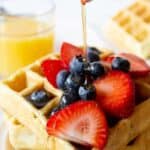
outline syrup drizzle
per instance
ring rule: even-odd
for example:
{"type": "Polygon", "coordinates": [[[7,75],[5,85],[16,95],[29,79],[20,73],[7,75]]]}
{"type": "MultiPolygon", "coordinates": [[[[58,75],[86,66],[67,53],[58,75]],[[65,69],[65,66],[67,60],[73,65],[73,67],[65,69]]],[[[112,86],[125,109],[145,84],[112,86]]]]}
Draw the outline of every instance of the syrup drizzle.
{"type": "Polygon", "coordinates": [[[82,21],[82,25],[83,35],[83,50],[85,50],[86,52],[87,46],[87,33],[86,20],[86,5],[84,4],[81,5],[82,21]]]}
{"type": "Polygon", "coordinates": [[[86,21],[86,3],[90,2],[91,1],[93,0],[81,0],[81,9],[82,23],[83,37],[83,50],[85,50],[86,52],[87,46],[87,27],[86,24],[87,26],[86,21]]]}

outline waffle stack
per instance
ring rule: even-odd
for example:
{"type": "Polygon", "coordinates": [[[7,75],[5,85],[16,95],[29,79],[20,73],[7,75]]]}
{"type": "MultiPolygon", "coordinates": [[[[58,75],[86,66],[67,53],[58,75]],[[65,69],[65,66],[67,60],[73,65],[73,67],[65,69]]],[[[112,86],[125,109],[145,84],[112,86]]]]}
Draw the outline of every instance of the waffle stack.
{"type": "Polygon", "coordinates": [[[128,7],[120,11],[110,20],[106,26],[106,28],[105,32],[107,37],[120,49],[130,52],[147,59],[150,59],[150,1],[148,0],[137,0],[137,1],[128,7]]]}
{"type": "MultiPolygon", "coordinates": [[[[52,54],[39,60],[27,67],[20,70],[5,80],[0,83],[0,106],[5,113],[9,115],[9,119],[10,124],[9,135],[10,141],[12,145],[15,149],[21,149],[44,150],[62,150],[79,150],[68,142],[48,135],[46,131],[46,123],[51,109],[57,105],[62,94],[60,90],[53,88],[43,75],[40,66],[42,61],[47,58],[55,59],[59,57],[57,54],[52,54]],[[51,95],[49,101],[43,108],[39,109],[35,107],[27,100],[27,96],[37,89],[43,89],[47,91],[51,95]]],[[[149,150],[150,148],[149,142],[150,124],[150,119],[149,115],[150,109],[150,75],[146,78],[138,78],[135,80],[139,95],[141,102],[137,105],[134,112],[130,118],[126,119],[120,121],[110,128],[110,132],[108,142],[104,150],[149,150]]],[[[107,52],[103,52],[103,57],[107,56],[111,53],[107,52]]]]}

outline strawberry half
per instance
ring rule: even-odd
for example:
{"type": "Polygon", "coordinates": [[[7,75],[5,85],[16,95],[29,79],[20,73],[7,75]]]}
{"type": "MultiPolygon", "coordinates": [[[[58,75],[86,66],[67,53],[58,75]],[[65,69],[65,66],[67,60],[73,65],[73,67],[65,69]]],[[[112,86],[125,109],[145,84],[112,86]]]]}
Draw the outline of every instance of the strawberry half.
{"type": "Polygon", "coordinates": [[[127,53],[121,53],[117,56],[127,59],[130,63],[131,67],[130,71],[131,69],[131,74],[136,77],[137,76],[144,76],[148,74],[149,72],[150,74],[150,67],[146,62],[146,61],[139,57],[135,55],[127,53]]]}
{"type": "Polygon", "coordinates": [[[56,115],[51,116],[47,123],[47,131],[49,135],[51,135],[59,137],[64,139],[70,141],[87,146],[96,147],[101,149],[105,146],[107,139],[108,133],[108,129],[106,119],[102,111],[94,101],[80,101],[66,107],[55,114],[56,115]]]}
{"type": "Polygon", "coordinates": [[[61,58],[68,66],[70,62],[73,58],[73,57],[81,55],[83,56],[84,55],[84,51],[80,48],[68,43],[64,42],[62,45],[61,50],[61,58]]]}
{"type": "Polygon", "coordinates": [[[125,118],[130,116],[133,111],[135,101],[134,100],[135,91],[134,90],[134,85],[132,80],[130,76],[126,73],[119,71],[111,71],[103,77],[96,80],[94,83],[96,90],[97,95],[96,100],[108,115],[119,118],[125,118]]]}
{"type": "Polygon", "coordinates": [[[55,87],[57,87],[56,81],[56,77],[59,71],[63,70],[61,69],[65,69],[67,68],[64,63],[60,60],[56,60],[48,59],[44,61],[43,61],[41,65],[42,70],[45,76],[51,84],[55,87]]]}

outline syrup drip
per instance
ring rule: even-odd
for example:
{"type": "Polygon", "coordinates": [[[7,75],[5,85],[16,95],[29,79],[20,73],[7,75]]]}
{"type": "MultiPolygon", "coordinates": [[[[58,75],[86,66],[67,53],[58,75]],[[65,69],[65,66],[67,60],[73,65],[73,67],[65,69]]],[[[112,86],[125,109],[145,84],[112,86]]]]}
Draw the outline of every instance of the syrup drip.
{"type": "Polygon", "coordinates": [[[82,21],[83,35],[83,50],[85,50],[86,52],[87,46],[87,34],[86,21],[86,7],[83,3],[81,6],[82,14],[82,21]]]}
{"type": "Polygon", "coordinates": [[[86,20],[86,3],[90,2],[91,1],[93,0],[81,0],[81,7],[82,19],[82,23],[83,37],[83,50],[85,50],[86,52],[87,46],[87,33],[86,20]]]}

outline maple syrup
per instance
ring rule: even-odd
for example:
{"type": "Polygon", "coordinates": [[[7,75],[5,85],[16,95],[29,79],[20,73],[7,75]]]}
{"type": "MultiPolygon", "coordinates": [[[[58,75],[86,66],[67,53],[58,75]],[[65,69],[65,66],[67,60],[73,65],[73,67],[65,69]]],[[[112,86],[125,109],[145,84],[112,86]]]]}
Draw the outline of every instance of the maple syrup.
{"type": "Polygon", "coordinates": [[[82,23],[83,37],[83,48],[86,52],[87,46],[87,33],[86,29],[87,31],[86,26],[86,5],[82,4],[81,7],[82,19],[82,23]]]}
{"type": "Polygon", "coordinates": [[[81,10],[82,20],[82,24],[83,38],[83,48],[86,52],[87,46],[87,33],[86,20],[86,3],[92,1],[90,0],[81,0],[81,10]]]}

